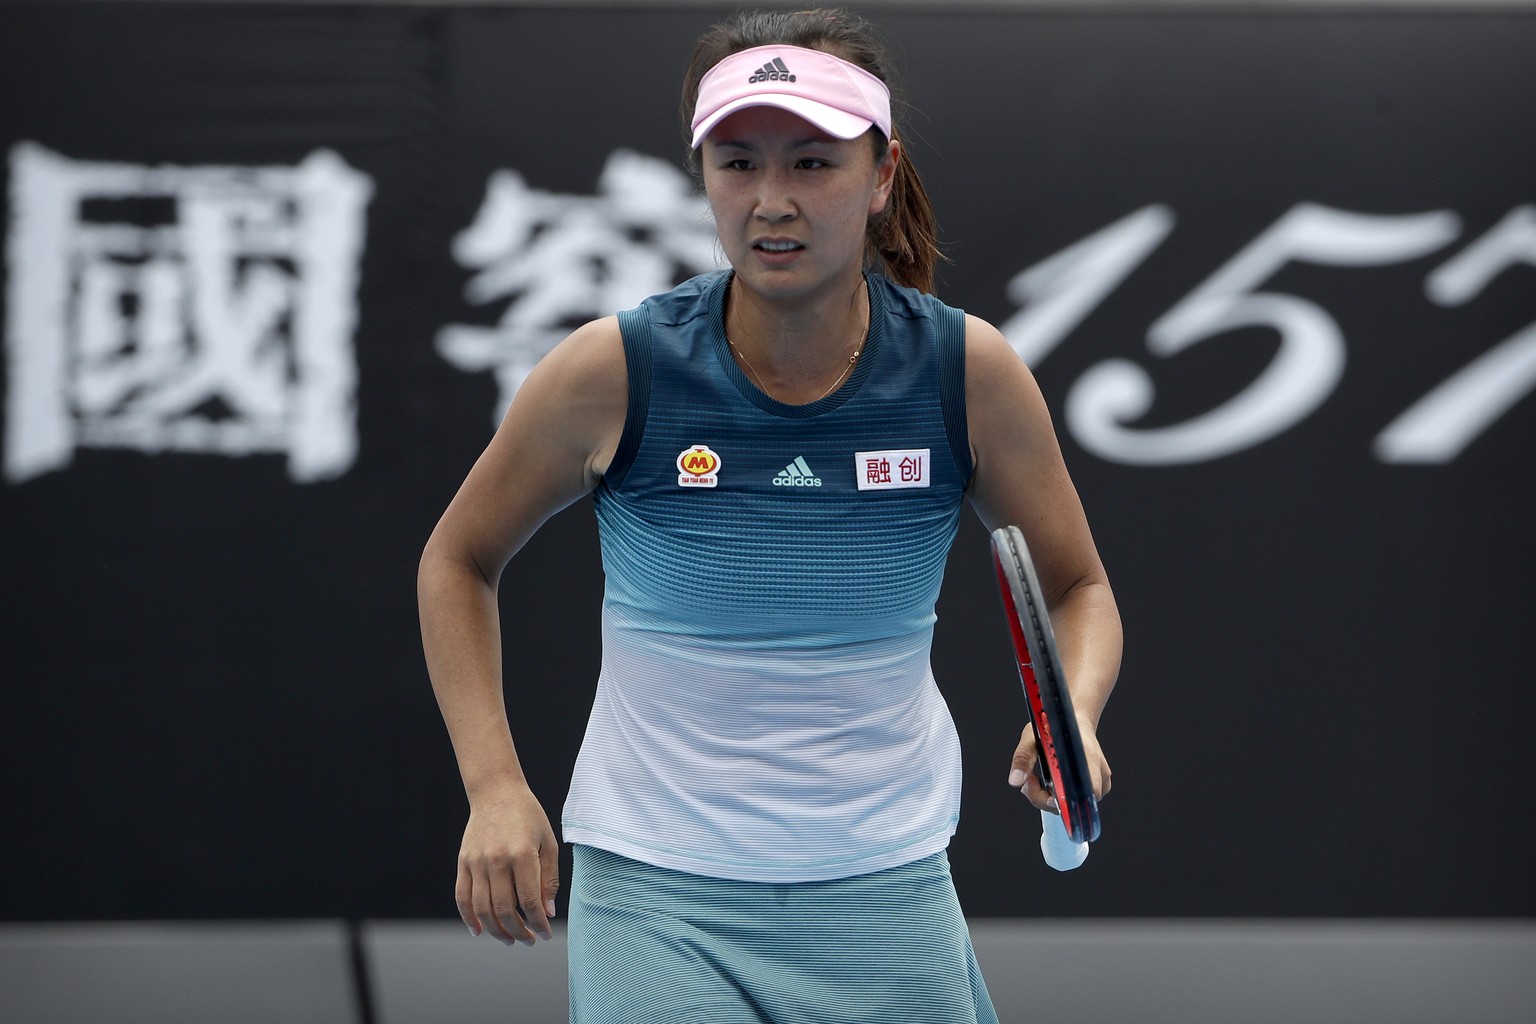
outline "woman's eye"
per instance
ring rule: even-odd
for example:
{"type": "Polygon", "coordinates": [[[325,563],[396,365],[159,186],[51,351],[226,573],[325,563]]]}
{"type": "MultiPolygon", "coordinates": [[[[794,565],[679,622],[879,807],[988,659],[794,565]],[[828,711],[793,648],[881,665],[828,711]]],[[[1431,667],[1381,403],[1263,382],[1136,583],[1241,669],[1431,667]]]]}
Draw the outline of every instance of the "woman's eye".
{"type": "Polygon", "coordinates": [[[803,169],[819,169],[830,165],[825,160],[818,158],[809,157],[800,159],[798,166],[803,169]]]}
{"type": "Polygon", "coordinates": [[[724,169],[738,171],[743,171],[748,170],[752,167],[749,161],[742,158],[727,161],[724,165],[724,169]]]}

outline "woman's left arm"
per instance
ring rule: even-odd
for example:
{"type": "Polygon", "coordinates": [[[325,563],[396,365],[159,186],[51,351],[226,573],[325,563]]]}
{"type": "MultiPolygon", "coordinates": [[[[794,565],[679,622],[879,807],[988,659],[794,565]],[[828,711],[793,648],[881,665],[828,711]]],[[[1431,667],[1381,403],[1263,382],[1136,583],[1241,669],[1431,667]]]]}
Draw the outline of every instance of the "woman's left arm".
{"type": "MultiPolygon", "coordinates": [[[[975,317],[967,317],[965,382],[968,428],[975,469],[969,492],[970,501],[988,531],[1012,524],[1023,532],[1045,594],[1073,704],[1081,728],[1096,796],[1103,797],[1110,789],[1110,769],[1096,738],[1100,717],[1118,677],[1122,650],[1122,629],[1116,603],[1075,488],[1065,466],[1048,409],[1033,375],[995,327],[975,317]]],[[[1032,726],[1027,727],[1013,758],[1009,781],[1037,806],[1047,808],[1050,797],[1030,773],[1036,757],[1032,726]]]]}

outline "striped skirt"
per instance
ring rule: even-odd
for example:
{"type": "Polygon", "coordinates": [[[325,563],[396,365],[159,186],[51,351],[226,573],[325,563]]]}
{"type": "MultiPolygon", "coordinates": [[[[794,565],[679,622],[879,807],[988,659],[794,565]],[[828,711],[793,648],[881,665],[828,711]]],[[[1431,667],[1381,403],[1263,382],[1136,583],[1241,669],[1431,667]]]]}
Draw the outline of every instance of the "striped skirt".
{"type": "Polygon", "coordinates": [[[574,1024],[884,1024],[998,1024],[974,955],[944,853],[880,872],[822,882],[762,883],[709,878],[653,867],[596,848],[577,845],[569,904],[570,1021],[574,1024]]]}

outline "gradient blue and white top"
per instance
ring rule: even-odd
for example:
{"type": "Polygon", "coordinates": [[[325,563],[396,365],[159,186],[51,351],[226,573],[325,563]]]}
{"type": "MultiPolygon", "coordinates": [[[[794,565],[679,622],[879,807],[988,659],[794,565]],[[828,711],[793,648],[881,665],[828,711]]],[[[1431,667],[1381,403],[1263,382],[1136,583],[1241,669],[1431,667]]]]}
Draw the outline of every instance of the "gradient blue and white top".
{"type": "Polygon", "coordinates": [[[936,300],[870,275],[870,329],[862,355],[847,381],[832,395],[806,406],[784,405],[757,389],[731,359],[722,315],[730,273],[698,277],[621,315],[630,387],[628,417],[616,457],[595,495],[606,580],[602,673],[563,817],[563,837],[665,868],[748,881],[810,881],[867,873],[922,858],[946,847],[958,821],[961,767],[958,738],[929,666],[935,603],[971,468],[964,413],[963,315],[936,300]]]}

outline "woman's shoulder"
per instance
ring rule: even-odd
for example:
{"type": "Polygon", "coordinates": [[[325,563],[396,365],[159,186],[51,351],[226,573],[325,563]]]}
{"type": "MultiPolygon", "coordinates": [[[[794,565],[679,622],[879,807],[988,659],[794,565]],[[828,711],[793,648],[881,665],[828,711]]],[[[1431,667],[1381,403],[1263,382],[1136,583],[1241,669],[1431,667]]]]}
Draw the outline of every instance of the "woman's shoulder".
{"type": "Polygon", "coordinates": [[[625,360],[620,322],[618,316],[608,316],[587,322],[574,330],[548,353],[533,369],[519,393],[530,388],[550,390],[560,395],[562,400],[569,400],[573,395],[611,384],[621,384],[625,375],[625,360]]]}
{"type": "Polygon", "coordinates": [[[957,307],[950,306],[932,293],[899,284],[880,273],[871,272],[867,275],[872,297],[876,295],[885,313],[905,319],[933,319],[945,312],[960,312],[957,307]]]}
{"type": "Polygon", "coordinates": [[[633,312],[644,312],[652,324],[678,324],[708,313],[717,304],[720,292],[729,281],[730,270],[718,270],[696,276],[682,282],[665,292],[650,296],[637,306],[633,312]]]}

